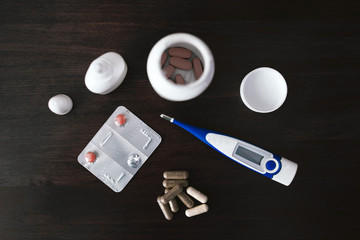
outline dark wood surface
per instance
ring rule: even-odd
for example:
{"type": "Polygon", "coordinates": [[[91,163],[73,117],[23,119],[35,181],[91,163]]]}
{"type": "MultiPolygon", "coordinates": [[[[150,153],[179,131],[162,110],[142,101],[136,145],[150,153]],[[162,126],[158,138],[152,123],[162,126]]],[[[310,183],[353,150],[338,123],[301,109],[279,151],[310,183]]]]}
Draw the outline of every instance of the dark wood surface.
{"type": "Polygon", "coordinates": [[[0,6],[0,239],[271,239],[358,239],[359,211],[359,98],[360,10],[357,1],[253,1],[69,1],[18,1],[2,0],[0,6]],[[125,106],[160,134],[163,140],[159,147],[121,193],[115,193],[77,163],[78,155],[117,106],[125,106]],[[152,46],[165,35],[176,32],[186,32],[198,36],[208,44],[215,58],[215,76],[209,88],[197,98],[186,102],[169,102],[159,97],[153,90],[147,78],[146,61],[152,46]],[[292,184],[288,188],[244,168],[211,149],[183,130],[159,118],[159,113],[166,113],[190,124],[222,132],[258,145],[297,162],[300,167],[292,184]],[[206,214],[192,218],[185,217],[183,205],[172,221],[165,221],[156,202],[156,197],[162,194],[162,171],[184,168],[190,172],[192,184],[208,195],[210,211],[206,214]],[[282,73],[288,82],[288,98],[279,110],[268,114],[255,113],[246,108],[239,97],[239,87],[242,79],[249,71],[262,66],[273,67],[282,73]],[[91,93],[84,85],[84,75],[91,61],[107,51],[119,52],[128,64],[129,70],[124,82],[116,91],[104,96],[91,93]],[[48,99],[59,93],[67,94],[73,99],[74,109],[65,116],[56,116],[47,107],[48,99]]]}

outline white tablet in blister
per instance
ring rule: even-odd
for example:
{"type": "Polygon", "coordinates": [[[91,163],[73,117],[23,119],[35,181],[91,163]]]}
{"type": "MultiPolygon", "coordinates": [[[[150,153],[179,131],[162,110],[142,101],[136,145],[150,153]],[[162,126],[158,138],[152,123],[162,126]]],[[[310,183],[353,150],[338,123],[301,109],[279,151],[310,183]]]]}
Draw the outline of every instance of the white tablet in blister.
{"type": "Polygon", "coordinates": [[[78,157],[78,162],[90,171],[94,175],[102,181],[115,192],[120,192],[124,188],[153,152],[157,148],[161,141],[161,136],[152,129],[126,108],[122,106],[118,107],[83,150],[78,157]],[[116,124],[115,119],[120,115],[122,120],[121,124],[116,124]],[[88,156],[96,156],[93,158],[89,159],[88,156]]]}

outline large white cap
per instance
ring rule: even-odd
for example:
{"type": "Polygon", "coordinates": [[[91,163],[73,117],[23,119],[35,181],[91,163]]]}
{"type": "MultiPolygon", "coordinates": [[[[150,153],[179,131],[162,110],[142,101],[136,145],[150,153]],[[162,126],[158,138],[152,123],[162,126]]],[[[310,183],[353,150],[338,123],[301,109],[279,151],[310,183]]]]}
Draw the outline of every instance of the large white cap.
{"type": "Polygon", "coordinates": [[[121,84],[125,77],[127,72],[127,66],[122,56],[117,53],[113,52],[109,52],[102,55],[96,59],[90,64],[89,68],[86,73],[85,78],[85,84],[88,89],[92,92],[98,94],[107,94],[113,91],[121,84]]]}

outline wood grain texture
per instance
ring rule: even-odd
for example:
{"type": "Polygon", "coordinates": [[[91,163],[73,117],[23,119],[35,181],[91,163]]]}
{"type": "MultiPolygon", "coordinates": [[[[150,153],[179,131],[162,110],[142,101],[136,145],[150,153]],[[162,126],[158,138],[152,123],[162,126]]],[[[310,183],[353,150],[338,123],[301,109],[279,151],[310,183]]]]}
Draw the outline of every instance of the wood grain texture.
{"type": "Polygon", "coordinates": [[[359,142],[359,89],[360,27],[359,4],[355,1],[348,3],[341,1],[227,1],[115,1],[2,0],[0,7],[0,239],[195,239],[356,239],[358,235],[359,171],[358,150],[359,142]],[[161,135],[163,140],[159,147],[123,191],[118,194],[114,193],[77,163],[77,156],[114,110],[123,104],[161,135]],[[178,103],[164,100],[153,91],[146,74],[147,57],[153,45],[164,36],[176,32],[187,32],[198,36],[208,44],[215,58],[215,76],[209,88],[196,99],[178,103]],[[297,162],[300,167],[294,181],[289,187],[285,187],[236,164],[206,146],[186,132],[159,118],[161,112],[190,124],[222,132],[256,144],[297,162]],[[242,78],[250,71],[261,66],[273,67],[282,73],[289,87],[288,97],[281,109],[269,114],[252,113],[240,100],[239,89],[242,78]],[[183,205],[171,222],[165,221],[155,199],[163,193],[162,180],[163,170],[189,170],[190,184],[208,196],[209,213],[188,219],[183,205]],[[128,65],[129,71],[122,85],[116,91],[104,96],[92,94],[84,86],[84,75],[92,60],[109,50],[121,53],[128,65]],[[47,107],[48,100],[59,92],[69,95],[75,104],[73,110],[65,116],[55,116],[47,107]]]}

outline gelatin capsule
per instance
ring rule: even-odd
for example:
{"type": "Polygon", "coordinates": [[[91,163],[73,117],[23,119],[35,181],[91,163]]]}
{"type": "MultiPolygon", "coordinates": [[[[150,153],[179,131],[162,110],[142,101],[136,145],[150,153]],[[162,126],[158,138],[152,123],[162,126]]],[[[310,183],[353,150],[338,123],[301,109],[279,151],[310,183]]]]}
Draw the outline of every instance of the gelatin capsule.
{"type": "Polygon", "coordinates": [[[157,199],[157,201],[159,206],[162,211],[162,212],[164,216],[167,220],[171,220],[173,217],[173,215],[168,204],[165,204],[161,203],[160,198],[159,196],[157,199]]]}
{"type": "Polygon", "coordinates": [[[186,207],[191,208],[194,206],[194,202],[193,201],[186,193],[182,192],[180,192],[177,196],[184,204],[186,207]]]}
{"type": "Polygon", "coordinates": [[[181,74],[177,74],[175,77],[175,80],[176,84],[183,85],[185,85],[185,81],[181,74]]]}
{"type": "MultiPolygon", "coordinates": [[[[175,199],[171,199],[168,204],[169,204],[171,211],[175,213],[176,211],[177,213],[179,209],[176,199],[174,198],[175,199]]],[[[167,193],[169,190],[170,189],[165,189],[165,193],[167,193]]]]}
{"type": "Polygon", "coordinates": [[[190,176],[189,175],[188,171],[166,171],[163,173],[163,177],[166,179],[186,179],[190,176]]]}
{"type": "Polygon", "coordinates": [[[196,79],[199,79],[203,72],[203,70],[201,62],[199,58],[195,58],[192,60],[193,64],[193,68],[194,74],[196,79]]]}
{"type": "Polygon", "coordinates": [[[197,200],[202,203],[206,203],[208,199],[208,197],[207,196],[196,189],[190,186],[190,187],[187,188],[186,191],[188,194],[197,200]]]}
{"type": "Polygon", "coordinates": [[[170,56],[173,56],[183,58],[190,58],[192,54],[193,53],[189,50],[184,48],[178,47],[173,47],[169,49],[169,52],[168,50],[170,56]]]}
{"type": "Polygon", "coordinates": [[[180,185],[175,185],[175,186],[162,196],[161,197],[161,203],[165,204],[169,202],[172,199],[176,197],[179,193],[183,191],[183,187],[180,185]]]}
{"type": "Polygon", "coordinates": [[[192,63],[189,61],[185,59],[178,57],[171,57],[170,60],[170,64],[175,67],[181,69],[186,70],[190,70],[192,67],[192,63]]]}
{"type": "Polygon", "coordinates": [[[202,214],[202,213],[206,213],[207,212],[209,208],[208,205],[204,204],[202,204],[193,208],[188,209],[185,211],[185,215],[188,217],[191,217],[202,214]]]}
{"type": "Polygon", "coordinates": [[[168,78],[174,73],[175,69],[172,65],[169,65],[167,66],[162,69],[165,73],[165,76],[168,78]]]}
{"type": "Polygon", "coordinates": [[[171,188],[178,184],[184,187],[187,187],[188,186],[188,182],[187,180],[179,179],[167,179],[163,181],[163,186],[166,188],[171,188]]]}

